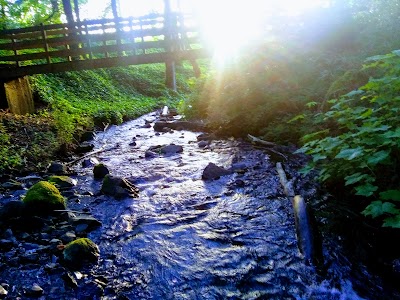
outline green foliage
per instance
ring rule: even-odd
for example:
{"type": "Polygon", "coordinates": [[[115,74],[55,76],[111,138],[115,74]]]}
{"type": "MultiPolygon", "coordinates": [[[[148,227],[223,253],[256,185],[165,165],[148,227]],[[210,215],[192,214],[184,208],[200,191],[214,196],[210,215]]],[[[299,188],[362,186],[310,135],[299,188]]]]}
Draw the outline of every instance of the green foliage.
{"type": "Polygon", "coordinates": [[[44,181],[40,181],[31,187],[27,192],[23,200],[23,201],[32,213],[41,214],[46,214],[50,213],[54,210],[59,209],[66,209],[65,201],[64,197],[60,193],[58,189],[52,184],[48,182],[44,181]]]}
{"type": "Polygon", "coordinates": [[[324,132],[324,137],[319,134],[305,136],[306,142],[300,151],[312,155],[312,161],[309,166],[320,169],[320,178],[324,181],[337,181],[343,179],[346,185],[351,187],[356,195],[378,200],[371,203],[363,212],[366,215],[383,218],[385,226],[400,227],[399,218],[400,212],[398,208],[400,191],[396,173],[400,162],[400,146],[399,142],[400,132],[400,120],[398,116],[400,109],[400,51],[394,51],[390,54],[371,57],[365,63],[364,70],[374,69],[379,71],[380,77],[372,78],[363,86],[344,95],[332,102],[332,107],[324,115],[324,122],[337,124],[324,132]]]}
{"type": "Polygon", "coordinates": [[[10,137],[5,128],[1,119],[0,120],[0,173],[5,172],[3,171],[18,167],[22,165],[22,160],[20,155],[14,151],[13,147],[10,142],[10,137]]]}

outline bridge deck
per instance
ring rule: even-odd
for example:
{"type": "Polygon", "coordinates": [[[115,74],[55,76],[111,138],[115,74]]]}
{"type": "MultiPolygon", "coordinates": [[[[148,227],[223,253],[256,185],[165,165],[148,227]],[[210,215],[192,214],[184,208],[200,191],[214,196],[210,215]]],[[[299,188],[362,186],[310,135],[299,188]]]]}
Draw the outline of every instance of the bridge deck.
{"type": "Polygon", "coordinates": [[[166,19],[163,15],[152,14],[138,18],[128,18],[92,20],[68,24],[55,24],[0,31],[0,81],[32,74],[69,71],[140,64],[159,63],[181,60],[190,60],[198,58],[207,57],[208,53],[201,47],[199,34],[191,16],[180,14],[173,14],[166,19]]]}

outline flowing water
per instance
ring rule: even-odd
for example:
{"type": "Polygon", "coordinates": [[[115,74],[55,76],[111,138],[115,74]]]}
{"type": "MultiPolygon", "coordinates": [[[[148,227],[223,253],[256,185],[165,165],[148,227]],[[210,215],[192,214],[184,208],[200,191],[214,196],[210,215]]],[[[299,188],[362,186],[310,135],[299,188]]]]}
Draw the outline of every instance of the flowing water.
{"type": "MultiPolygon", "coordinates": [[[[204,148],[199,148],[196,137],[201,133],[179,131],[157,134],[150,128],[144,128],[145,120],[152,122],[156,114],[151,114],[119,126],[112,127],[96,136],[96,148],[114,147],[114,150],[100,153],[96,157],[108,166],[112,174],[127,178],[140,188],[140,197],[116,201],[105,196],[83,198],[76,208],[87,207],[103,224],[102,228],[92,233],[90,237],[100,245],[101,259],[95,271],[105,277],[113,290],[104,298],[122,297],[129,299],[373,299],[378,295],[383,296],[382,290],[366,271],[360,271],[362,278],[355,284],[371,286],[361,295],[354,290],[352,279],[354,265],[343,256],[340,249],[325,241],[323,271],[305,262],[298,249],[291,199],[285,196],[275,169],[275,163],[265,151],[255,149],[245,142],[231,139],[214,141],[204,148]],[[172,144],[183,146],[183,152],[168,156],[162,155],[147,159],[144,154],[151,146],[172,144]],[[209,162],[234,171],[230,174],[213,181],[202,181],[202,172],[209,162]]],[[[91,170],[77,167],[80,188],[97,193],[101,183],[92,179],[91,170]]],[[[294,186],[308,200],[319,196],[315,185],[303,179],[298,179],[294,186]]],[[[284,165],[290,175],[297,163],[284,161],[284,165]]]]}
{"type": "MultiPolygon", "coordinates": [[[[68,209],[89,212],[103,224],[88,235],[99,246],[101,254],[98,264],[80,272],[78,283],[83,289],[74,290],[63,287],[64,283],[57,274],[47,275],[41,267],[1,269],[0,279],[16,289],[21,285],[36,282],[46,289],[44,299],[285,299],[400,299],[399,295],[385,289],[380,278],[370,274],[364,266],[348,259],[337,236],[328,232],[322,233],[323,261],[318,267],[306,262],[299,251],[291,199],[285,195],[275,167],[277,160],[266,149],[257,149],[245,141],[232,139],[211,141],[206,147],[200,147],[197,141],[200,132],[176,131],[158,134],[144,123],[154,121],[158,115],[153,113],[119,126],[113,126],[98,134],[94,140],[95,148],[106,150],[95,155],[98,160],[107,165],[113,175],[127,178],[140,189],[139,197],[119,200],[100,194],[101,181],[93,179],[92,168],[81,167],[79,162],[74,165],[78,182],[68,203],[68,209]],[[169,144],[182,145],[183,152],[170,155],[158,154],[147,158],[145,154],[150,147],[169,144]],[[202,180],[203,171],[211,162],[232,172],[213,181],[202,180]],[[88,279],[106,284],[102,294],[94,297],[81,282],[88,279]]],[[[319,193],[317,185],[311,179],[299,176],[296,171],[304,161],[299,157],[284,159],[278,155],[296,193],[301,194],[309,203],[324,202],[324,195],[319,193]]]]}

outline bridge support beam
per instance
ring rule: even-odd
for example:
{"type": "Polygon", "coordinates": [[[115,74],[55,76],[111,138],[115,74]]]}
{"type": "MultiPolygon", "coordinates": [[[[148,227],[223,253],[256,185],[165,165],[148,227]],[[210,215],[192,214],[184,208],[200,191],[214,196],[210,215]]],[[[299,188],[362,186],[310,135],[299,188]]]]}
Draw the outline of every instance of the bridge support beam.
{"type": "Polygon", "coordinates": [[[177,91],[176,79],[176,75],[175,62],[171,60],[169,60],[165,63],[166,67],[166,86],[171,89],[175,91],[177,91]]]}
{"type": "MultiPolygon", "coordinates": [[[[11,113],[22,115],[29,114],[34,112],[34,105],[32,91],[27,75],[25,77],[14,79],[10,81],[4,83],[5,96],[11,113]]],[[[3,98],[1,103],[5,102],[3,98]]]]}

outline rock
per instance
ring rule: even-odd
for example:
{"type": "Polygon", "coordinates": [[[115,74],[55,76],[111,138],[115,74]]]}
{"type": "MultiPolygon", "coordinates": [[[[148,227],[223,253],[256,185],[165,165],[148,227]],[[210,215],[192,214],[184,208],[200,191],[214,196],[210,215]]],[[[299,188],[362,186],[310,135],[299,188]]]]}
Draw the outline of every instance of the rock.
{"type": "Polygon", "coordinates": [[[68,272],[67,272],[62,275],[62,279],[63,279],[66,285],[74,289],[78,287],[78,284],[72,273],[68,272]]]}
{"type": "Polygon", "coordinates": [[[166,121],[158,121],[154,123],[153,128],[156,131],[160,132],[164,132],[165,128],[176,130],[183,130],[200,131],[204,131],[205,127],[204,124],[196,122],[182,121],[164,122],[166,121]]]}
{"type": "Polygon", "coordinates": [[[8,251],[11,250],[14,245],[14,242],[11,240],[5,239],[1,239],[0,242],[0,250],[4,251],[8,251]]]}
{"type": "Polygon", "coordinates": [[[100,253],[98,246],[94,242],[87,238],[80,238],[66,245],[63,251],[63,257],[65,262],[69,267],[74,268],[79,268],[88,263],[97,263],[100,253]]]}
{"type": "Polygon", "coordinates": [[[96,165],[95,165],[93,170],[93,174],[95,179],[103,179],[106,175],[110,173],[108,167],[105,165],[101,163],[96,165]]]}
{"type": "Polygon", "coordinates": [[[101,192],[106,195],[112,196],[115,198],[120,199],[128,197],[128,196],[137,197],[139,192],[138,188],[131,183],[127,180],[119,177],[110,175],[106,175],[103,180],[102,186],[101,188],[101,192]]]}
{"type": "Polygon", "coordinates": [[[8,292],[1,284],[0,286],[0,299],[3,299],[7,296],[8,292]]]}
{"type": "Polygon", "coordinates": [[[81,225],[85,225],[86,228],[84,229],[76,230],[79,231],[90,231],[102,225],[102,223],[98,220],[95,218],[91,216],[76,216],[78,217],[73,217],[71,220],[72,225],[77,227],[81,225]]]}
{"type": "Polygon", "coordinates": [[[172,155],[178,153],[182,153],[183,151],[183,147],[179,145],[171,144],[170,145],[164,146],[161,149],[161,153],[165,154],[166,155],[172,155]]]}
{"type": "Polygon", "coordinates": [[[67,167],[63,164],[59,162],[53,162],[48,166],[47,171],[48,173],[53,174],[62,175],[67,173],[67,167]]]}
{"type": "Polygon", "coordinates": [[[83,133],[80,137],[80,141],[82,142],[86,142],[94,139],[96,135],[95,132],[91,131],[87,131],[83,133]]]}
{"type": "Polygon", "coordinates": [[[18,190],[23,188],[23,187],[22,183],[15,181],[8,181],[2,184],[1,185],[2,188],[10,190],[18,190]]]}
{"type": "Polygon", "coordinates": [[[95,158],[87,158],[82,161],[82,167],[86,168],[88,167],[92,167],[99,164],[99,161],[95,158]]]}
{"type": "Polygon", "coordinates": [[[38,297],[42,295],[43,295],[44,291],[38,284],[33,284],[30,288],[26,289],[25,293],[27,296],[34,297],[38,297]]]}
{"type": "Polygon", "coordinates": [[[60,237],[61,241],[65,244],[69,243],[75,240],[76,239],[76,235],[75,232],[71,231],[69,231],[67,232],[60,237]]]}
{"type": "Polygon", "coordinates": [[[95,281],[89,281],[79,289],[78,295],[79,295],[78,299],[101,299],[104,292],[102,285],[95,281]]]}
{"type": "Polygon", "coordinates": [[[75,152],[75,153],[80,154],[89,152],[93,150],[95,145],[89,142],[83,142],[76,147],[75,152]]]}
{"type": "Polygon", "coordinates": [[[198,141],[198,146],[199,148],[203,148],[207,146],[208,146],[209,142],[204,140],[199,142],[198,141]]]}
{"type": "Polygon", "coordinates": [[[48,178],[48,182],[52,183],[55,185],[59,188],[70,188],[74,186],[76,186],[77,182],[78,181],[67,176],[53,175],[48,178]]]}
{"type": "Polygon", "coordinates": [[[154,158],[158,156],[157,153],[153,152],[154,151],[147,150],[145,153],[145,158],[154,158]]]}
{"type": "Polygon", "coordinates": [[[23,216],[25,212],[25,206],[23,202],[21,201],[14,200],[6,203],[1,207],[0,208],[0,221],[5,222],[9,221],[9,220],[17,218],[23,216]]]}
{"type": "Polygon", "coordinates": [[[31,214],[40,214],[38,215],[48,214],[55,210],[65,210],[66,206],[64,197],[60,194],[59,190],[52,184],[48,182],[44,181],[39,181],[28,190],[23,200],[25,204],[27,211],[31,214]]]}
{"type": "Polygon", "coordinates": [[[212,180],[217,179],[222,176],[224,176],[229,174],[231,173],[227,170],[218,166],[213,163],[209,163],[204,170],[202,175],[202,179],[205,180],[212,180]]]}

